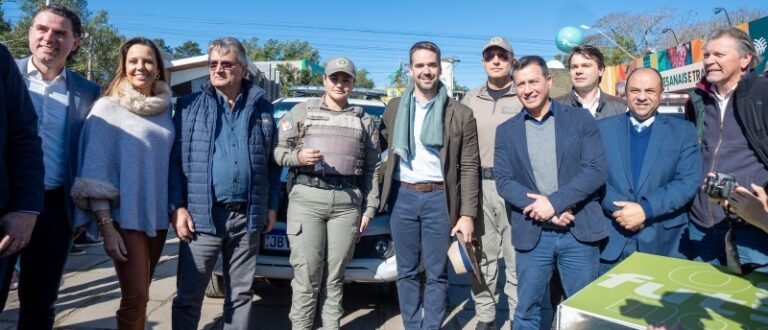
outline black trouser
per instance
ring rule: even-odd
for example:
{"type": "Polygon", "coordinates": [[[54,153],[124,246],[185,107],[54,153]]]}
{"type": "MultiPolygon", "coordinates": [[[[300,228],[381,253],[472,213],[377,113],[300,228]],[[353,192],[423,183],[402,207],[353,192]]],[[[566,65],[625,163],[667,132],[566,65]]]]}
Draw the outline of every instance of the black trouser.
{"type": "MultiPolygon", "coordinates": [[[[0,259],[0,312],[4,311],[5,304],[7,299],[12,278],[15,267],[16,262],[18,258],[18,253],[11,256],[4,258],[0,259]]],[[[5,236],[4,231],[0,231],[0,239],[5,236]]]]}
{"type": "Polygon", "coordinates": [[[54,304],[57,298],[60,282],[73,237],[73,232],[71,228],[65,203],[66,197],[64,187],[46,191],[44,211],[39,216],[29,243],[21,252],[19,286],[18,290],[20,305],[18,329],[52,329],[55,319],[54,304]]]}

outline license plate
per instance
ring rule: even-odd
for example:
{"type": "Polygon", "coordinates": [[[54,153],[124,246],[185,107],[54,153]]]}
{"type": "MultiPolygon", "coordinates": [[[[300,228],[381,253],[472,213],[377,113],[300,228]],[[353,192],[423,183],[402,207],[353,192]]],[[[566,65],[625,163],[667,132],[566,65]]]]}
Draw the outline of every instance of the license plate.
{"type": "Polygon", "coordinates": [[[264,248],[268,250],[283,251],[290,251],[290,247],[287,235],[286,235],[285,231],[274,229],[264,236],[264,248]]]}

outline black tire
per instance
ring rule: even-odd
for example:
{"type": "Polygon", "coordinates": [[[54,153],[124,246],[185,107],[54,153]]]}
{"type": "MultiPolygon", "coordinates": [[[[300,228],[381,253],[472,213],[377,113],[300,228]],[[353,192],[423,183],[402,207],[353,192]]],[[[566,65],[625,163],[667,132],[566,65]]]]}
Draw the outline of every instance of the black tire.
{"type": "Polygon", "coordinates": [[[207,287],[206,288],[205,295],[210,298],[224,298],[226,293],[223,276],[213,273],[207,287]]]}

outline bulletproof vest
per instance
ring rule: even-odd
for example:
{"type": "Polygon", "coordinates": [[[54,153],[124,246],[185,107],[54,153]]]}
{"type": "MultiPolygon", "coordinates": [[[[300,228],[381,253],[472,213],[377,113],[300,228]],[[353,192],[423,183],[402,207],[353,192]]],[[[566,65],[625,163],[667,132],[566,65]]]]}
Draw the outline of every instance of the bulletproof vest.
{"type": "Polygon", "coordinates": [[[354,106],[354,111],[337,114],[332,114],[327,110],[321,110],[320,105],[322,101],[317,99],[307,101],[307,110],[302,129],[300,133],[302,148],[319,150],[323,161],[311,166],[303,166],[298,170],[302,173],[317,175],[328,175],[357,176],[361,175],[364,162],[364,131],[362,122],[363,112],[362,107],[354,106]]]}

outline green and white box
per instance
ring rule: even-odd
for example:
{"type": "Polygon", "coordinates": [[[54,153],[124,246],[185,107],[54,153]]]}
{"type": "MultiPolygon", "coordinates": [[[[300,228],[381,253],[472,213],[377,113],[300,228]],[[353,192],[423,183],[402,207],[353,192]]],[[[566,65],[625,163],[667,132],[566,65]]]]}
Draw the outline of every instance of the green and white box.
{"type": "Polygon", "coordinates": [[[768,329],[768,274],[754,273],[743,277],[731,274],[725,268],[704,263],[639,253],[635,253],[620,264],[562,303],[558,309],[558,329],[646,329],[648,324],[678,325],[685,329],[768,329]]]}

